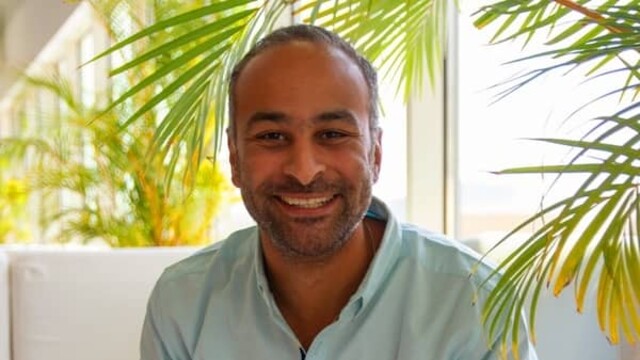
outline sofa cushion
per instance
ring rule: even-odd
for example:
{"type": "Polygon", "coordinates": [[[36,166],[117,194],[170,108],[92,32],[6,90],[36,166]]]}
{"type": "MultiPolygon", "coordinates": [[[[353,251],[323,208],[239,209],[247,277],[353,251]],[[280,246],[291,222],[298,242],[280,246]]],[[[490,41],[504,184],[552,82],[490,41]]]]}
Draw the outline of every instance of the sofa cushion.
{"type": "Polygon", "coordinates": [[[12,334],[13,360],[115,360],[139,360],[138,344],[148,296],[159,275],[166,266],[194,252],[195,248],[154,248],[150,249],[60,250],[26,250],[11,253],[11,280],[12,334]]]}

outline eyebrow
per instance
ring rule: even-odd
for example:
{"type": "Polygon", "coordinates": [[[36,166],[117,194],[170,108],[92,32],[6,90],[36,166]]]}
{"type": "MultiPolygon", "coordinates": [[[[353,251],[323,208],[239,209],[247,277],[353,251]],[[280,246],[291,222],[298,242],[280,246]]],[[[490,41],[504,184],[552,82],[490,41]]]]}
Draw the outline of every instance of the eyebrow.
{"type": "Polygon", "coordinates": [[[249,128],[256,123],[265,122],[284,122],[287,118],[286,114],[279,112],[275,112],[262,111],[254,113],[250,116],[248,123],[249,128]]]}
{"type": "MultiPolygon", "coordinates": [[[[340,110],[332,110],[323,112],[313,117],[312,122],[316,123],[320,123],[336,121],[342,121],[351,125],[357,126],[357,122],[355,116],[349,110],[338,109],[340,110]]],[[[265,122],[272,123],[285,123],[290,121],[290,117],[284,113],[276,111],[258,111],[249,117],[247,128],[251,128],[257,124],[265,122]]]]}
{"type": "Polygon", "coordinates": [[[250,116],[247,123],[247,130],[251,130],[255,126],[261,123],[271,123],[275,124],[280,123],[285,123],[288,119],[284,113],[278,112],[262,111],[258,111],[250,116]]]}
{"type": "Polygon", "coordinates": [[[318,115],[314,120],[318,122],[321,122],[339,120],[344,121],[353,125],[358,125],[355,116],[350,111],[346,110],[335,110],[331,111],[324,112],[318,115]]]}

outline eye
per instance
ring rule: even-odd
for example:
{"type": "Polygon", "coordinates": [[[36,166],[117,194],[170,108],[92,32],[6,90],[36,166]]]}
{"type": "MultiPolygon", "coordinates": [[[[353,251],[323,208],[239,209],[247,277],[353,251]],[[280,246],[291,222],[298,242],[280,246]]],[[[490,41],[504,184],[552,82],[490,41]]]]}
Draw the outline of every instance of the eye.
{"type": "Polygon", "coordinates": [[[270,131],[271,132],[265,132],[259,134],[255,137],[260,140],[273,141],[282,141],[286,140],[286,135],[280,132],[270,131]]]}
{"type": "Polygon", "coordinates": [[[344,133],[339,131],[333,130],[324,130],[326,131],[322,131],[319,135],[320,138],[324,140],[336,140],[341,139],[347,136],[348,135],[344,133]]]}

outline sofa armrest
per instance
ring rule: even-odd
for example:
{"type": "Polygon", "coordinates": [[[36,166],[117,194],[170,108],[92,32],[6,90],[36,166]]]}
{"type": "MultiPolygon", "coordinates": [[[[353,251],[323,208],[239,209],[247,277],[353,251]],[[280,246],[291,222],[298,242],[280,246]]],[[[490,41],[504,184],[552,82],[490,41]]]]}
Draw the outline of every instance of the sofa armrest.
{"type": "Polygon", "coordinates": [[[11,348],[11,337],[10,326],[11,322],[10,315],[10,304],[9,300],[10,296],[9,273],[9,256],[4,252],[0,251],[0,360],[10,360],[11,348]]]}

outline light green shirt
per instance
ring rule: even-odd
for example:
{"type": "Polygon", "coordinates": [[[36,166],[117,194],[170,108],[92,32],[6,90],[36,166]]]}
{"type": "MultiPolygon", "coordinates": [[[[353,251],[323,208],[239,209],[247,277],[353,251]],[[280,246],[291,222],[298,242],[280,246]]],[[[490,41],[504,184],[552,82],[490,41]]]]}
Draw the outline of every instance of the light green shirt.
{"type": "MultiPolygon", "coordinates": [[[[374,199],[367,215],[387,221],[381,245],[360,287],[342,310],[337,320],[319,333],[305,353],[275,303],[265,276],[256,227],[236,232],[223,242],[217,243],[166,269],[156,285],[149,301],[141,342],[141,356],[143,360],[158,360],[271,359],[275,360],[356,359],[379,360],[429,359],[438,360],[461,359],[498,359],[499,345],[489,345],[480,321],[481,303],[472,304],[476,290],[481,302],[486,296],[488,289],[477,287],[492,268],[483,264],[475,274],[470,276],[471,269],[479,258],[469,250],[452,241],[409,225],[400,224],[381,201],[374,199]]],[[[527,339],[520,342],[520,359],[538,359],[527,339]]]]}

